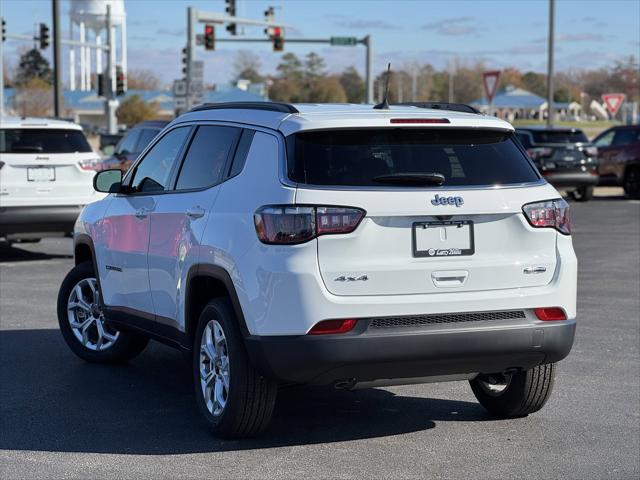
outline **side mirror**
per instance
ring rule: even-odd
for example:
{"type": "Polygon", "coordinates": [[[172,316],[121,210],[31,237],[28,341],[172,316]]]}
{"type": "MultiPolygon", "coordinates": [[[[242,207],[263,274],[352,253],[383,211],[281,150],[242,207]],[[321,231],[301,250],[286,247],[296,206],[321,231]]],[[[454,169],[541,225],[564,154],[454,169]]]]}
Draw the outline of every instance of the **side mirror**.
{"type": "Polygon", "coordinates": [[[106,193],[118,193],[122,192],[122,182],[123,174],[121,170],[117,169],[110,169],[98,172],[93,179],[93,186],[96,191],[106,193]]]}

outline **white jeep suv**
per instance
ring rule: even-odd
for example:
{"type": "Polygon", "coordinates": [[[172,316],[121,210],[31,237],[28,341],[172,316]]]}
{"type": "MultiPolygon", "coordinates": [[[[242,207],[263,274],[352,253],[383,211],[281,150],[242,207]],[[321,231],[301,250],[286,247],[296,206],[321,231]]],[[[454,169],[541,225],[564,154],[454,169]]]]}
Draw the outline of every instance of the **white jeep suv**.
{"type": "Polygon", "coordinates": [[[442,104],[374,109],[368,105],[294,105],[274,103],[205,104],[174,120],[145,150],[123,179],[120,170],[101,171],[93,180],[97,190],[111,194],[85,208],[75,226],[75,266],[62,283],[58,303],[59,326],[71,350],[92,362],[120,362],[139,354],[151,337],[191,353],[197,406],[215,433],[226,438],[260,433],[269,424],[279,384],[331,384],[344,389],[437,381],[468,380],[479,402],[498,417],[522,416],[540,410],[551,393],[555,364],[570,352],[575,331],[577,263],[572,246],[568,206],[532,165],[507,122],[474,113],[469,107],[442,104]]]}
{"type": "Polygon", "coordinates": [[[41,118],[23,118],[3,117],[0,121],[0,236],[10,239],[14,237],[36,239],[47,232],[72,233],[75,221],[83,206],[105,196],[93,190],[91,180],[95,172],[94,168],[99,158],[88,143],[80,126],[71,122],[41,118]]]}

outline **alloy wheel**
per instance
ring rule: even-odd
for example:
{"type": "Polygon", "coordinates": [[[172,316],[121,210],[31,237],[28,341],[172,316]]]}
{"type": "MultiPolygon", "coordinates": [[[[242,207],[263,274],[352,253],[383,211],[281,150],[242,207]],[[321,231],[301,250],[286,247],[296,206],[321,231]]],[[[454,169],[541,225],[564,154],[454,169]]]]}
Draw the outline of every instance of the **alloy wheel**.
{"type": "Polygon", "coordinates": [[[93,351],[103,351],[112,347],[116,342],[119,336],[119,332],[109,327],[105,322],[103,310],[100,301],[96,278],[86,278],[81,280],[75,285],[70,294],[67,305],[67,317],[73,333],[77,340],[86,348],[93,351]]]}
{"type": "Polygon", "coordinates": [[[205,327],[201,338],[199,367],[201,388],[206,407],[213,416],[220,416],[223,412],[229,398],[230,378],[230,367],[226,337],[222,328],[218,321],[210,320],[205,327]]]}

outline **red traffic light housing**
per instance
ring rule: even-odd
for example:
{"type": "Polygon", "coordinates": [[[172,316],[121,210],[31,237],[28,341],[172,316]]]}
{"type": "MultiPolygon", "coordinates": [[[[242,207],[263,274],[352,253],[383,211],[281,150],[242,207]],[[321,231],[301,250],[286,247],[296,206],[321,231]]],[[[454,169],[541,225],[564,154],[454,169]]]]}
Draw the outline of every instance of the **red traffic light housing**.
{"type": "Polygon", "coordinates": [[[215,29],[214,25],[210,24],[206,24],[204,32],[204,44],[205,50],[212,51],[215,49],[215,29]]]}
{"type": "Polygon", "coordinates": [[[280,52],[284,50],[284,43],[283,32],[281,27],[273,27],[271,36],[273,43],[273,51],[280,52]]]}
{"type": "Polygon", "coordinates": [[[120,96],[125,94],[126,90],[125,79],[125,75],[123,71],[121,66],[117,65],[119,66],[116,66],[116,96],[120,96]]]}

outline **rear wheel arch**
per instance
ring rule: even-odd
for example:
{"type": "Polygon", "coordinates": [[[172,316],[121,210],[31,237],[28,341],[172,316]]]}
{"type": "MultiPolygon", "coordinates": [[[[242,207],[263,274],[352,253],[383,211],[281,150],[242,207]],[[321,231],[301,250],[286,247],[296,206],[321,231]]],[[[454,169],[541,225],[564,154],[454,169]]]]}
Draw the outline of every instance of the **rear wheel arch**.
{"type": "Polygon", "coordinates": [[[187,347],[192,348],[193,340],[197,328],[200,315],[203,310],[210,301],[216,298],[228,298],[233,308],[243,338],[247,337],[249,333],[231,276],[224,268],[215,265],[205,264],[198,264],[191,267],[187,276],[185,302],[185,325],[186,339],[188,343],[187,347]]]}

